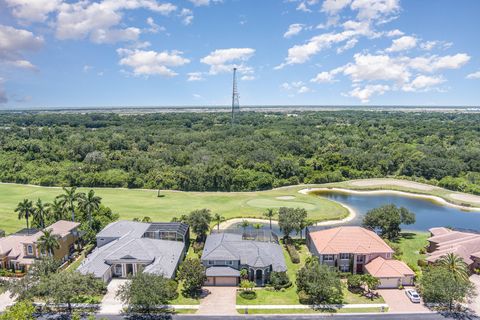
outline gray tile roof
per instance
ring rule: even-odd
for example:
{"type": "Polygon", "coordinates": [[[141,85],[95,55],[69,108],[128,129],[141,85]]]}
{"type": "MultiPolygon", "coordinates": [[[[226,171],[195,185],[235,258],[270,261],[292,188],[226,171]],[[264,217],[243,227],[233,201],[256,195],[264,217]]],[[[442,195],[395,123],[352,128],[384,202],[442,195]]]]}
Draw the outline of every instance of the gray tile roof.
{"type": "Polygon", "coordinates": [[[214,276],[235,277],[239,277],[241,273],[237,270],[230,267],[209,267],[206,271],[206,276],[214,276]]]}
{"type": "Polygon", "coordinates": [[[242,240],[242,236],[237,234],[222,233],[220,234],[213,234],[209,235],[206,241],[202,255],[202,261],[213,260],[239,260],[240,264],[255,267],[266,267],[272,265],[273,271],[287,271],[284,255],[281,246],[275,243],[246,240],[242,240]]]}
{"type": "Polygon", "coordinates": [[[112,264],[120,262],[127,263],[142,263],[147,264],[144,271],[157,274],[162,274],[166,277],[171,278],[174,274],[182,254],[185,244],[184,242],[145,238],[142,238],[143,234],[149,227],[149,223],[144,223],[128,221],[119,221],[109,225],[96,236],[112,238],[117,237],[117,239],[95,249],[84,261],[78,269],[82,274],[91,273],[98,277],[102,277],[112,264]]]}

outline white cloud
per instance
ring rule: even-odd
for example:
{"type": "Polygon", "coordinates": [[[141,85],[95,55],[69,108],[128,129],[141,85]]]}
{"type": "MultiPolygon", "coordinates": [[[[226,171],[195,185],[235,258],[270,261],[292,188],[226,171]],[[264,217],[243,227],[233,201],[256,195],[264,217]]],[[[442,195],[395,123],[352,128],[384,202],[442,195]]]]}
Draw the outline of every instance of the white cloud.
{"type": "Polygon", "coordinates": [[[310,10],[307,6],[305,2],[302,2],[297,6],[296,10],[306,12],[312,12],[312,10],[310,10]]]}
{"type": "Polygon", "coordinates": [[[439,56],[435,55],[431,56],[411,58],[406,59],[410,67],[414,69],[426,72],[434,72],[443,69],[458,69],[464,65],[470,60],[470,56],[464,53],[460,53],[453,55],[439,56]]]}
{"type": "Polygon", "coordinates": [[[344,70],[344,67],[340,67],[328,72],[326,71],[325,71],[318,73],[315,78],[311,79],[310,82],[319,83],[331,83],[336,81],[335,78],[336,75],[344,70]]]}
{"type": "Polygon", "coordinates": [[[353,0],[350,7],[353,10],[358,10],[357,18],[361,20],[368,19],[366,20],[381,19],[385,19],[385,17],[398,13],[400,10],[399,0],[353,0]]]}
{"type": "Polygon", "coordinates": [[[61,40],[70,39],[83,39],[89,37],[93,41],[100,43],[108,42],[136,40],[140,32],[139,28],[120,28],[116,27],[122,22],[122,14],[123,10],[146,9],[164,15],[168,15],[178,8],[170,3],[159,3],[155,0],[104,0],[100,2],[81,1],[73,3],[62,3],[59,8],[56,25],[56,37],[61,40]]]}
{"type": "Polygon", "coordinates": [[[213,75],[220,73],[226,72],[230,72],[235,67],[237,67],[239,72],[243,74],[252,74],[254,70],[250,67],[244,65],[245,62],[249,60],[253,55],[255,53],[255,49],[249,48],[231,48],[227,49],[219,49],[212,52],[200,60],[201,62],[210,66],[210,70],[209,73],[213,75]]]}
{"type": "Polygon", "coordinates": [[[378,80],[387,81],[394,81],[400,83],[408,82],[410,75],[407,67],[402,63],[386,55],[355,54],[354,57],[355,62],[347,64],[344,68],[344,74],[348,76],[355,82],[378,80]]]}
{"type": "Polygon", "coordinates": [[[404,34],[403,32],[398,29],[393,29],[395,30],[391,30],[385,33],[387,34],[384,34],[388,37],[390,37],[403,36],[404,34]]]}
{"type": "Polygon", "coordinates": [[[190,25],[193,21],[194,17],[193,15],[193,11],[189,9],[185,8],[183,8],[178,16],[182,18],[182,23],[185,25],[190,25]]]}
{"type": "Polygon", "coordinates": [[[175,76],[178,74],[169,68],[174,67],[183,66],[191,61],[182,56],[182,52],[178,51],[169,51],[158,52],[150,50],[151,51],[124,49],[116,49],[121,58],[119,65],[128,66],[133,69],[133,74],[137,76],[142,75],[148,76],[149,75],[175,76]]]}
{"type": "Polygon", "coordinates": [[[298,34],[303,30],[304,26],[305,25],[297,23],[295,24],[291,24],[288,29],[284,34],[284,38],[289,38],[298,34]]]}
{"type": "Polygon", "coordinates": [[[467,79],[480,79],[480,71],[476,71],[478,72],[471,73],[466,76],[467,79]]]}
{"type": "Polygon", "coordinates": [[[56,11],[59,7],[63,0],[4,0],[8,7],[11,8],[13,16],[25,22],[43,22],[47,20],[50,13],[56,11]]]}
{"type": "Polygon", "coordinates": [[[396,39],[392,41],[392,45],[388,48],[385,50],[388,52],[395,52],[407,50],[414,48],[417,44],[417,40],[415,37],[409,36],[403,36],[403,37],[396,39]]]}
{"type": "Polygon", "coordinates": [[[44,41],[42,37],[36,36],[31,32],[23,29],[18,29],[8,26],[0,25],[0,62],[16,67],[30,69],[35,69],[33,64],[23,58],[23,53],[26,51],[31,51],[39,49],[43,45],[44,41]]]}
{"type": "Polygon", "coordinates": [[[195,6],[207,6],[211,4],[212,3],[220,3],[224,1],[222,0],[188,0],[195,6]]]}
{"type": "Polygon", "coordinates": [[[391,89],[388,85],[366,85],[364,88],[356,87],[351,91],[347,94],[350,96],[358,99],[363,103],[368,103],[370,99],[371,96],[375,94],[379,95],[383,95],[383,94],[391,89]]]}
{"type": "Polygon", "coordinates": [[[164,32],[165,30],[166,32],[166,28],[155,23],[155,21],[152,17],[148,17],[146,20],[147,25],[151,26],[150,27],[147,31],[153,33],[157,33],[160,31],[164,32]]]}
{"type": "Polygon", "coordinates": [[[187,74],[188,76],[187,82],[188,81],[200,81],[204,80],[203,76],[201,72],[192,72],[187,74]]]}
{"type": "Polygon", "coordinates": [[[250,81],[255,80],[255,76],[249,75],[243,75],[241,78],[242,81],[250,81]]]}
{"type": "Polygon", "coordinates": [[[321,11],[331,15],[337,14],[340,11],[346,7],[349,6],[352,0],[325,0],[322,5],[321,11]]]}
{"type": "Polygon", "coordinates": [[[352,49],[358,43],[358,39],[356,39],[355,38],[347,41],[347,42],[344,46],[337,48],[337,52],[338,54],[342,53],[347,50],[352,49]]]}
{"type": "Polygon", "coordinates": [[[297,82],[293,82],[287,83],[289,82],[284,82],[280,87],[286,91],[294,91],[299,94],[310,92],[311,92],[311,89],[306,86],[304,82],[300,81],[295,81],[297,82]]]}
{"type": "Polygon", "coordinates": [[[412,91],[427,90],[432,87],[442,83],[446,81],[445,80],[442,76],[431,76],[419,75],[410,83],[405,85],[402,89],[405,91],[412,91]]]}

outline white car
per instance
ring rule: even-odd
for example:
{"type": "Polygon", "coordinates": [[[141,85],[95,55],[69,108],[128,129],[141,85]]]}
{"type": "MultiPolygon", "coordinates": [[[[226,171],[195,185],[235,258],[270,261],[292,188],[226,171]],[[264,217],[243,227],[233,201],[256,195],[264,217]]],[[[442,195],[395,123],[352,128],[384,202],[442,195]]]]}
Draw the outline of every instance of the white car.
{"type": "Polygon", "coordinates": [[[405,292],[407,296],[410,300],[411,302],[416,303],[420,303],[420,297],[416,290],[412,289],[406,289],[405,292]]]}

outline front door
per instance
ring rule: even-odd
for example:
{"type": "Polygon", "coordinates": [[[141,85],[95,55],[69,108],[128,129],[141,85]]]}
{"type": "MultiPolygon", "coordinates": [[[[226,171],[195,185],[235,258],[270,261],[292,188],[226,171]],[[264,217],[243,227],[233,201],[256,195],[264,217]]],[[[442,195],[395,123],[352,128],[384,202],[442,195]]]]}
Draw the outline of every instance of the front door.
{"type": "Polygon", "coordinates": [[[357,264],[356,269],[356,273],[359,274],[357,273],[362,273],[363,271],[363,264],[357,264]]]}
{"type": "Polygon", "coordinates": [[[133,264],[126,264],[126,275],[128,276],[133,274],[133,264]]]}

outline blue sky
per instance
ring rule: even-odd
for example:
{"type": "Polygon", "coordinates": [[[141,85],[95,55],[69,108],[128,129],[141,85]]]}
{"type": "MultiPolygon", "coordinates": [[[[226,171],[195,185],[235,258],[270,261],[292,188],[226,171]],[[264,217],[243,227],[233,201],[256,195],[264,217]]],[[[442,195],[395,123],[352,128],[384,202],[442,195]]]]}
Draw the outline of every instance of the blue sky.
{"type": "Polygon", "coordinates": [[[240,104],[247,105],[478,105],[480,96],[480,19],[480,0],[190,0],[166,2],[151,0],[0,0],[0,108],[202,105],[228,105],[231,98],[231,68],[239,67],[240,104]]]}

